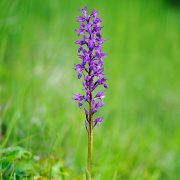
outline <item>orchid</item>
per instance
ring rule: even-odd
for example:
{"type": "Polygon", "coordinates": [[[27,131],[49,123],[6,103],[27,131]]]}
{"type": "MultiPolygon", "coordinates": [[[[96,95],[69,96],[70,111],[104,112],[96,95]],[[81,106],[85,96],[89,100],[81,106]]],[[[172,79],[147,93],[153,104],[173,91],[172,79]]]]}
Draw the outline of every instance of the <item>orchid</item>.
{"type": "Polygon", "coordinates": [[[103,99],[106,95],[105,93],[108,88],[106,82],[108,79],[104,77],[104,69],[103,65],[104,63],[103,59],[106,58],[107,54],[102,52],[102,45],[106,40],[102,39],[101,31],[103,27],[100,25],[102,21],[97,15],[100,13],[94,9],[90,15],[87,15],[87,5],[83,10],[78,9],[85,17],[78,16],[76,21],[81,22],[80,29],[74,30],[78,33],[77,36],[83,36],[81,40],[78,40],[74,43],[79,45],[77,57],[81,59],[81,63],[77,64],[74,64],[74,70],[78,71],[77,75],[78,79],[82,79],[83,89],[85,91],[84,95],[78,94],[73,94],[77,97],[71,99],[78,101],[78,105],[81,110],[84,102],[88,103],[89,107],[89,111],[84,108],[86,118],[85,121],[85,125],[88,135],[88,169],[89,179],[91,179],[92,159],[92,154],[93,132],[93,128],[100,125],[104,117],[100,117],[93,120],[93,115],[97,112],[99,108],[103,107],[104,104],[103,99]],[[100,86],[104,89],[99,92],[95,93],[95,91],[98,86],[100,86]]]}
{"type": "MultiPolygon", "coordinates": [[[[92,103],[92,109],[90,109],[90,113],[86,114],[87,110],[84,108],[86,115],[86,119],[85,124],[87,132],[89,133],[89,129],[87,125],[88,123],[92,123],[89,120],[90,115],[94,115],[97,111],[99,107],[101,107],[104,105],[103,100],[104,96],[105,98],[105,93],[108,88],[107,84],[105,82],[109,79],[102,77],[106,74],[102,73],[104,72],[104,68],[103,66],[104,62],[102,59],[106,57],[107,55],[106,53],[102,53],[102,46],[101,46],[106,40],[102,39],[102,37],[100,31],[101,31],[103,27],[100,27],[102,20],[96,16],[100,13],[94,9],[93,10],[91,14],[92,15],[87,15],[87,5],[83,10],[77,9],[85,16],[83,17],[77,17],[77,21],[81,23],[80,27],[81,28],[74,31],[78,32],[77,36],[83,35],[83,40],[79,40],[74,43],[79,44],[78,53],[80,54],[76,55],[83,61],[79,64],[75,64],[74,70],[78,71],[78,79],[81,79],[83,76],[83,82],[84,90],[86,91],[85,95],[75,94],[76,98],[71,98],[73,99],[77,101],[78,101],[78,105],[80,109],[83,104],[83,99],[84,101],[85,102],[92,103]],[[95,95],[93,97],[93,92],[99,85],[101,85],[105,88],[104,91],[99,92],[95,95]]],[[[101,125],[95,121],[94,121],[93,128],[97,125],[101,125]]]]}

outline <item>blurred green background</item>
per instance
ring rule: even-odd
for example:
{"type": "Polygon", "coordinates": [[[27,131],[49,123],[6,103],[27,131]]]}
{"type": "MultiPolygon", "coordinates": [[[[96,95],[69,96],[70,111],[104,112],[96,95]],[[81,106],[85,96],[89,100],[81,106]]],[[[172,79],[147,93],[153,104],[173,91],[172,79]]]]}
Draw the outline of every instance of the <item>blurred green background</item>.
{"type": "Polygon", "coordinates": [[[74,63],[79,63],[80,59],[76,57],[78,46],[74,43],[78,38],[75,31],[80,26],[75,17],[81,15],[77,8],[81,9],[87,4],[89,15],[94,8],[100,12],[99,17],[103,19],[104,28],[102,31],[103,39],[109,39],[103,46],[103,52],[107,52],[108,56],[105,60],[105,71],[109,79],[107,95],[104,100],[105,106],[99,110],[97,116],[105,116],[101,126],[94,129],[93,170],[93,180],[126,180],[130,179],[165,180],[180,180],[180,12],[178,5],[164,0],[119,0],[113,1],[93,0],[89,1],[37,0],[0,0],[0,126],[0,142],[3,147],[16,146],[21,146],[43,158],[53,153],[58,157],[64,159],[66,166],[75,170],[77,174],[83,174],[87,163],[87,135],[84,124],[84,112],[79,109],[76,102],[72,100],[72,93],[80,93],[83,85],[77,78],[77,73],[72,68],[74,63]]]}

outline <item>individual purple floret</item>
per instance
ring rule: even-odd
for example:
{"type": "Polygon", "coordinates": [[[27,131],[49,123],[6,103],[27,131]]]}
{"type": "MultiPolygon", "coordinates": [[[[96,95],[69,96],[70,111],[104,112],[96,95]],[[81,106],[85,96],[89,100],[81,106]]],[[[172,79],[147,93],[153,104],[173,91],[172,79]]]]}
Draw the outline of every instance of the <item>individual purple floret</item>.
{"type": "Polygon", "coordinates": [[[92,120],[91,116],[97,112],[99,108],[104,105],[103,100],[105,93],[108,88],[106,82],[108,79],[104,77],[104,68],[103,66],[104,62],[102,59],[108,55],[106,53],[102,53],[102,49],[101,45],[107,40],[102,39],[101,33],[100,33],[103,27],[100,26],[102,20],[96,16],[100,13],[93,8],[91,15],[87,15],[87,5],[83,10],[78,9],[85,17],[77,17],[77,21],[81,23],[80,29],[76,30],[78,36],[83,35],[82,39],[75,42],[77,44],[79,44],[78,52],[77,56],[82,60],[80,64],[75,64],[74,68],[78,73],[78,79],[83,79],[82,83],[84,87],[85,95],[77,94],[73,94],[77,97],[71,99],[78,101],[78,105],[80,109],[83,104],[83,101],[89,103],[90,108],[88,112],[84,107],[86,117],[85,124],[87,132],[89,133],[88,124],[93,122],[93,129],[96,125],[99,126],[103,118],[104,117],[100,117],[93,121],[92,120]],[[94,94],[96,89],[98,86],[102,86],[104,88],[103,92],[102,90],[96,94],[94,94]]]}

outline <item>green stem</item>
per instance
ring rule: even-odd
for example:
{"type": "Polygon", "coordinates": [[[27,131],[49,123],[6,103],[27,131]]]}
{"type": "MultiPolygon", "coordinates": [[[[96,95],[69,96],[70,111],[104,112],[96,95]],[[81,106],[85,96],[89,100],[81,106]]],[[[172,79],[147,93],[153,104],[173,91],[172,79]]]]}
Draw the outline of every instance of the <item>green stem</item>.
{"type": "MultiPolygon", "coordinates": [[[[91,111],[93,107],[92,106],[92,93],[90,93],[90,97],[89,112],[89,127],[88,142],[88,170],[89,174],[88,178],[89,176],[88,180],[91,180],[92,166],[92,157],[93,141],[93,115],[91,111]]],[[[92,88],[92,80],[91,78],[90,83],[89,90],[93,89],[92,88]]],[[[91,74],[91,69],[89,73],[91,74]]]]}

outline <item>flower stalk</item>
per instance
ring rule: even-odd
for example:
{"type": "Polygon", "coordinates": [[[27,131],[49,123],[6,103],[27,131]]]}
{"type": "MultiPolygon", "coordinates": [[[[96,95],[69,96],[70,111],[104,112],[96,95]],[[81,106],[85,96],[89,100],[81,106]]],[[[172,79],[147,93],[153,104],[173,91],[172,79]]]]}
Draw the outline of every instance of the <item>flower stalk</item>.
{"type": "Polygon", "coordinates": [[[92,161],[93,139],[93,129],[97,126],[99,126],[102,121],[103,117],[100,117],[94,120],[93,119],[94,114],[98,111],[98,108],[104,106],[103,100],[105,93],[108,88],[105,82],[109,79],[103,77],[106,75],[103,73],[104,69],[103,65],[104,63],[103,59],[108,55],[106,53],[102,53],[102,49],[101,45],[107,40],[103,40],[100,32],[103,27],[98,26],[101,24],[102,20],[96,16],[100,13],[93,8],[91,15],[87,15],[87,6],[83,10],[78,9],[85,17],[77,17],[77,21],[81,23],[80,29],[76,30],[78,32],[78,36],[83,35],[83,40],[79,40],[74,43],[79,44],[78,53],[80,54],[76,55],[83,61],[79,64],[75,64],[74,68],[78,73],[78,79],[81,79],[82,75],[84,81],[82,82],[84,87],[85,95],[77,94],[73,94],[77,97],[71,99],[78,101],[78,105],[80,109],[83,105],[82,101],[88,103],[89,107],[89,112],[84,108],[85,113],[86,117],[85,121],[85,125],[88,135],[88,167],[89,179],[91,179],[92,167],[92,161]],[[95,93],[98,86],[103,86],[106,90],[95,93]]]}
{"type": "MultiPolygon", "coordinates": [[[[89,126],[88,141],[88,170],[89,174],[90,178],[89,176],[90,180],[91,180],[92,166],[92,158],[93,142],[93,119],[92,108],[93,110],[92,101],[92,91],[90,95],[89,111],[89,126]]],[[[91,92],[92,88],[92,80],[90,80],[90,84],[89,89],[91,92]]],[[[91,71],[90,69],[90,73],[91,75],[91,71]]]]}

